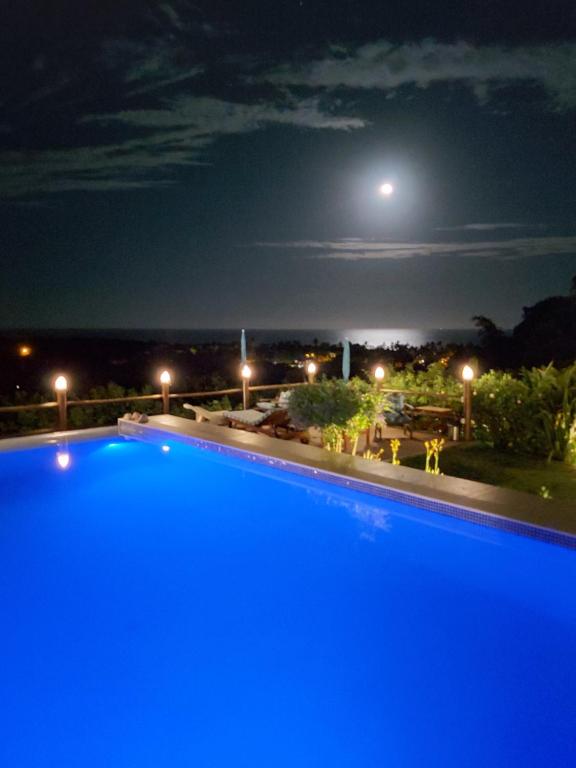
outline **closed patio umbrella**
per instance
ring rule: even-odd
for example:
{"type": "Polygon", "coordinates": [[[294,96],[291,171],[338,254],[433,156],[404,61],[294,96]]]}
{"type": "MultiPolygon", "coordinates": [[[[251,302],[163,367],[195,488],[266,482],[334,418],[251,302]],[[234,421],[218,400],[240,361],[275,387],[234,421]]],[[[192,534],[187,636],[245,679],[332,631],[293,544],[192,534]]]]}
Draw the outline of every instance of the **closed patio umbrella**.
{"type": "Polygon", "coordinates": [[[344,381],[348,381],[350,377],[350,344],[349,340],[345,337],[343,345],[342,370],[342,374],[344,381]]]}
{"type": "Polygon", "coordinates": [[[246,330],[242,329],[241,334],[241,362],[243,366],[246,363],[247,357],[246,338],[245,331],[246,330]]]}

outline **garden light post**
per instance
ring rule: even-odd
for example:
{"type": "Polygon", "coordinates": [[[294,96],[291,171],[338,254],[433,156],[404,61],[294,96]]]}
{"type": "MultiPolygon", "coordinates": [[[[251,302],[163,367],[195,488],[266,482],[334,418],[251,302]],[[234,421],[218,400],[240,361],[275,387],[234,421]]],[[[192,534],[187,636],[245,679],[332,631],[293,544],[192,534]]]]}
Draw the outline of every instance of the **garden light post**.
{"type": "Polygon", "coordinates": [[[169,414],[170,409],[170,405],[169,401],[170,393],[171,376],[168,370],[164,370],[160,376],[161,389],[163,412],[165,414],[169,414]]]}
{"type": "Polygon", "coordinates": [[[313,361],[308,361],[305,368],[308,381],[309,384],[314,384],[318,368],[316,363],[313,361]]]}
{"type": "Polygon", "coordinates": [[[382,389],[383,382],[385,375],[385,371],[383,366],[379,365],[375,367],[373,372],[374,378],[378,389],[382,389]]]}
{"type": "Polygon", "coordinates": [[[58,420],[57,425],[59,431],[65,431],[67,428],[67,391],[68,383],[66,377],[60,374],[54,381],[54,389],[56,394],[58,413],[58,420]]]}
{"type": "Polygon", "coordinates": [[[250,395],[249,382],[252,374],[252,370],[248,364],[244,364],[241,369],[242,385],[243,402],[243,406],[244,410],[247,410],[249,406],[250,395]]]}
{"type": "Polygon", "coordinates": [[[474,369],[469,365],[465,365],[462,370],[463,388],[464,425],[464,440],[469,442],[472,438],[472,381],[474,378],[474,369]]]}
{"type": "MultiPolygon", "coordinates": [[[[385,376],[385,368],[381,365],[377,365],[373,371],[373,375],[375,382],[375,388],[378,393],[380,393],[383,387],[383,383],[385,376]]],[[[367,430],[366,441],[366,449],[370,449],[371,437],[371,433],[373,433],[373,438],[376,440],[379,434],[381,440],[381,424],[376,420],[371,427],[367,430]]]]}

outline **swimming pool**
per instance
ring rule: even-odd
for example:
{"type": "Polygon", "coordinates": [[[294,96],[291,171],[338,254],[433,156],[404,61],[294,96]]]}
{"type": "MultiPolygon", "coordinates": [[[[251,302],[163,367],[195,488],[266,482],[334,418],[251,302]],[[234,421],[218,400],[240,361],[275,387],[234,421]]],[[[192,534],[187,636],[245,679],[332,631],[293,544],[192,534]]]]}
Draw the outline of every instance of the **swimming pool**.
{"type": "Polygon", "coordinates": [[[576,707],[576,554],[568,549],[477,525],[173,441],[155,444],[109,438],[0,454],[0,692],[0,765],[15,768],[285,767],[408,768],[574,766],[576,707]]]}

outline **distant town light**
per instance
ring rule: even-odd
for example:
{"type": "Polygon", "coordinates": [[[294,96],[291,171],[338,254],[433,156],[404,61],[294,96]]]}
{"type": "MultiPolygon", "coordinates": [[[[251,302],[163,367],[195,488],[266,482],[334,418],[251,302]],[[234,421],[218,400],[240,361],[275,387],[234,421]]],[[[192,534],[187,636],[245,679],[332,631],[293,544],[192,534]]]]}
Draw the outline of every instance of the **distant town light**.
{"type": "Polygon", "coordinates": [[[171,376],[169,372],[170,371],[165,370],[161,373],[160,378],[160,383],[166,385],[170,385],[171,383],[171,376]]]}
{"type": "Polygon", "coordinates": [[[250,379],[252,374],[252,370],[248,364],[244,364],[242,367],[241,372],[241,377],[246,380],[250,379]]]}
{"type": "Polygon", "coordinates": [[[376,381],[380,382],[384,379],[385,375],[385,371],[383,367],[379,365],[374,370],[374,377],[376,381]]]}
{"type": "Polygon", "coordinates": [[[27,357],[31,355],[32,353],[32,349],[30,346],[26,345],[22,345],[18,347],[18,355],[21,357],[27,357]]]}
{"type": "Polygon", "coordinates": [[[474,372],[473,368],[469,365],[465,365],[462,369],[462,379],[465,381],[472,381],[474,378],[474,372]]]}
{"type": "Polygon", "coordinates": [[[56,461],[57,465],[60,469],[65,470],[69,468],[71,462],[71,458],[69,452],[58,452],[56,457],[56,461]]]}
{"type": "Polygon", "coordinates": [[[66,392],[68,387],[68,383],[66,377],[60,374],[54,381],[54,389],[58,392],[66,392]]]}

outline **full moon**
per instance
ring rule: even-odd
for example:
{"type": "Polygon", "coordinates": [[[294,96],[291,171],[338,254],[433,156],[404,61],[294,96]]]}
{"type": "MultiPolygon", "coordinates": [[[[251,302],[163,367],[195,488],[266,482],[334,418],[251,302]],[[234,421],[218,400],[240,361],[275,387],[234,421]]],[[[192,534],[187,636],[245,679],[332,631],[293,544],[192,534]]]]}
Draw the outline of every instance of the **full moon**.
{"type": "Polygon", "coordinates": [[[388,182],[384,182],[379,188],[379,191],[381,195],[388,197],[392,195],[394,191],[394,188],[392,184],[388,182]]]}

